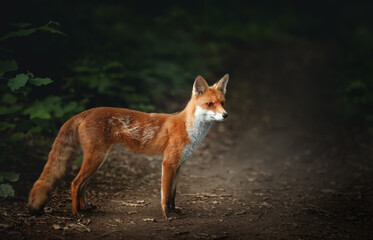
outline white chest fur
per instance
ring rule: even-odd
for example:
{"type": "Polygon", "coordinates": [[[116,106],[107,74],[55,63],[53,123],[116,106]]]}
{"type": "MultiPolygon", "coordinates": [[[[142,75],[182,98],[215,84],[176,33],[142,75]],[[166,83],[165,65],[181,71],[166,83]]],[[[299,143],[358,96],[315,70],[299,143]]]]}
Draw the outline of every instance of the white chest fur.
{"type": "Polygon", "coordinates": [[[210,111],[205,110],[199,107],[198,106],[195,112],[195,117],[192,126],[187,127],[187,132],[190,139],[191,143],[186,146],[183,150],[182,158],[181,159],[178,165],[179,168],[192,154],[205,137],[211,127],[213,122],[209,118],[210,111]]]}

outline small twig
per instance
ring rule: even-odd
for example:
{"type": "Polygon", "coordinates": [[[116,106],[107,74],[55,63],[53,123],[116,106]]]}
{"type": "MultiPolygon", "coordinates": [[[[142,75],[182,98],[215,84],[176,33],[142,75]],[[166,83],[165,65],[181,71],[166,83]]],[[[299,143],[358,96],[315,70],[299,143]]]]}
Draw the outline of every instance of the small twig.
{"type": "Polygon", "coordinates": [[[251,221],[257,221],[263,216],[267,214],[267,211],[265,211],[265,212],[260,214],[255,217],[256,218],[251,221]]]}
{"type": "Polygon", "coordinates": [[[102,238],[107,236],[113,233],[117,232],[121,232],[121,230],[114,230],[116,231],[112,231],[101,235],[100,237],[102,238]]]}
{"type": "Polygon", "coordinates": [[[234,195],[230,194],[221,194],[221,195],[209,193],[197,193],[195,194],[180,194],[182,195],[189,196],[204,197],[231,197],[234,195]]]}
{"type": "Polygon", "coordinates": [[[148,205],[149,203],[144,202],[142,203],[130,203],[119,200],[110,200],[113,202],[117,202],[122,204],[123,205],[130,207],[144,207],[148,205]]]}

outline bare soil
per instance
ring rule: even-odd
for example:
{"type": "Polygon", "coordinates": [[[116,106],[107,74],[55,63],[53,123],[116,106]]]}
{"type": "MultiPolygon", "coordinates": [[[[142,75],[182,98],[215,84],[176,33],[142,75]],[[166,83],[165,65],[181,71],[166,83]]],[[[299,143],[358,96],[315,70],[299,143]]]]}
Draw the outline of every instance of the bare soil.
{"type": "Polygon", "coordinates": [[[19,184],[16,198],[0,200],[0,239],[7,239],[372,239],[373,230],[373,150],[363,137],[345,128],[339,119],[332,114],[328,108],[330,96],[324,93],[323,88],[333,76],[332,62],[333,54],[328,46],[299,40],[289,43],[270,46],[257,44],[246,48],[228,59],[227,68],[231,75],[227,96],[229,118],[224,123],[216,123],[194,155],[182,166],[178,184],[176,203],[181,212],[173,215],[170,222],[162,218],[160,199],[161,160],[147,156],[127,154],[114,149],[107,161],[91,181],[88,199],[96,208],[78,218],[71,215],[70,182],[79,169],[74,170],[50,197],[44,215],[32,216],[27,213],[25,206],[28,192],[40,172],[31,174],[26,166],[19,184]]]}

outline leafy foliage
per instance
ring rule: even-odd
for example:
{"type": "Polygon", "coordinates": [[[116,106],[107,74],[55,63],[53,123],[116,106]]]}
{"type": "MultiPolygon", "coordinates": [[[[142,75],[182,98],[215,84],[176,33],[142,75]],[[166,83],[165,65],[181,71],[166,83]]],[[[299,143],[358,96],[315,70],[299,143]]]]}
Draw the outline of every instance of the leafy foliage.
{"type": "Polygon", "coordinates": [[[12,186],[8,183],[3,183],[6,181],[10,182],[14,182],[18,181],[19,177],[19,174],[12,172],[0,172],[0,197],[5,197],[14,196],[14,190],[12,186]]]}
{"type": "Polygon", "coordinates": [[[12,91],[17,90],[22,87],[24,87],[27,82],[28,78],[29,77],[25,74],[17,74],[16,76],[8,81],[8,85],[9,87],[12,91]]]}
{"type": "Polygon", "coordinates": [[[10,197],[14,196],[14,192],[15,193],[13,188],[10,184],[6,183],[2,184],[0,184],[0,197],[7,197],[11,196],[10,197]]]}
{"type": "Polygon", "coordinates": [[[6,34],[0,38],[0,42],[10,38],[19,37],[24,37],[34,33],[38,31],[42,31],[61,35],[65,36],[67,35],[55,28],[55,27],[60,25],[58,22],[50,21],[48,23],[42,26],[38,27],[29,27],[32,25],[29,23],[22,23],[14,24],[12,25],[20,29],[6,34]]]}
{"type": "Polygon", "coordinates": [[[2,77],[3,76],[5,72],[9,72],[16,71],[18,69],[18,65],[16,61],[14,60],[11,60],[7,61],[0,61],[0,77],[2,77]]]}
{"type": "MultiPolygon", "coordinates": [[[[12,73],[19,70],[17,61],[8,56],[8,60],[0,60],[0,75],[3,79],[0,83],[0,92],[2,96],[0,108],[0,114],[2,117],[0,121],[0,128],[2,132],[3,141],[0,145],[1,150],[0,159],[0,164],[2,165],[14,157],[8,154],[26,143],[21,141],[29,140],[35,133],[40,133],[43,127],[37,126],[33,119],[38,117],[41,119],[45,118],[50,119],[51,115],[48,112],[54,112],[61,110],[56,116],[61,117],[67,112],[75,110],[75,105],[62,108],[60,98],[55,98],[53,102],[49,97],[43,101],[44,105],[40,107],[40,101],[36,100],[29,102],[28,98],[33,89],[32,85],[40,87],[52,83],[51,78],[43,78],[35,77],[31,72],[23,73],[19,73],[14,76],[12,73]]],[[[54,22],[50,22],[44,26],[25,29],[31,25],[25,23],[16,25],[20,30],[9,33],[0,38],[0,41],[16,37],[22,37],[27,36],[39,30],[64,35],[63,33],[55,29],[50,25],[58,25],[54,22]]],[[[2,182],[16,182],[19,178],[19,174],[9,171],[4,172],[0,172],[0,196],[4,197],[13,196],[14,192],[11,184],[2,182]]]]}
{"type": "MultiPolygon", "coordinates": [[[[346,42],[345,44],[347,47],[342,50],[338,67],[340,68],[339,77],[342,83],[338,89],[339,101],[337,102],[343,106],[342,110],[346,115],[351,117],[364,126],[373,126],[373,67],[372,55],[373,51],[373,29],[360,24],[355,26],[354,30],[345,35],[346,42]]],[[[373,128],[371,127],[370,131],[373,135],[373,128]]]]}

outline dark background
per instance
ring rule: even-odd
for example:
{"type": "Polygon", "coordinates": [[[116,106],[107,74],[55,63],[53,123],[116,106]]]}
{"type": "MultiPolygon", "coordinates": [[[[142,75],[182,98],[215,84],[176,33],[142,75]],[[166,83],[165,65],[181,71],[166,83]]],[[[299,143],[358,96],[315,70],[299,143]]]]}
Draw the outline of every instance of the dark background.
{"type": "MultiPolygon", "coordinates": [[[[253,47],[257,44],[287,43],[295,38],[328,44],[334,51],[333,60],[330,66],[335,69],[336,75],[322,86],[337,103],[333,107],[348,117],[371,122],[368,112],[372,105],[372,21],[370,4],[344,1],[313,1],[307,4],[296,1],[206,1],[177,4],[170,1],[140,3],[135,1],[16,1],[5,5],[1,15],[1,31],[3,35],[18,29],[11,23],[31,23],[33,27],[39,27],[51,21],[59,22],[60,26],[52,26],[63,32],[66,36],[39,31],[24,37],[11,38],[1,41],[3,59],[15,59],[18,63],[18,73],[29,71],[40,77],[50,77],[55,83],[41,88],[34,89],[28,94],[26,107],[36,100],[42,100],[49,96],[60,96],[62,108],[76,102],[79,110],[104,105],[130,107],[145,110],[154,110],[154,106],[167,105],[162,97],[173,98],[199,74],[203,75],[207,78],[225,73],[223,66],[226,56],[248,46],[253,47]]],[[[65,120],[77,111],[69,108],[61,119],[65,120]]],[[[6,78],[14,78],[15,72],[7,74],[6,78]]],[[[10,91],[2,85],[2,92],[10,91]]],[[[58,121],[52,113],[51,120],[58,121]]]]}
{"type": "MultiPolygon", "coordinates": [[[[211,84],[226,73],[231,73],[232,91],[228,92],[233,101],[230,106],[236,115],[252,109],[262,109],[273,103],[274,91],[263,91],[260,86],[277,91],[294,103],[299,115],[308,116],[306,112],[317,111],[317,120],[309,117],[306,121],[321,122],[331,137],[344,139],[333,147],[339,149],[348,149],[360,156],[360,160],[371,164],[372,156],[371,139],[373,132],[373,28],[372,5],[366,1],[231,1],[189,1],[185,3],[176,3],[172,1],[10,1],[3,3],[0,12],[0,37],[16,31],[19,35],[0,40],[0,62],[15,60],[18,66],[17,70],[5,71],[0,83],[0,150],[1,177],[20,174],[22,181],[34,181],[39,174],[53,140],[59,128],[68,118],[88,108],[102,106],[126,107],[143,111],[164,112],[180,111],[189,97],[192,84],[197,75],[203,75],[211,84]],[[8,85],[17,74],[28,74],[29,79],[40,77],[54,80],[49,85],[35,86],[30,81],[18,89],[12,91],[8,85]],[[264,77],[266,70],[282,74],[264,77]],[[303,98],[307,98],[307,105],[297,105],[303,98]],[[257,74],[258,69],[264,69],[263,73],[257,74]],[[263,98],[259,102],[256,94],[263,98]],[[253,65],[251,59],[258,59],[253,65]],[[30,23],[23,26],[18,23],[30,23]]],[[[11,195],[25,197],[28,191],[5,177],[1,183],[11,195]]],[[[343,161],[344,157],[337,157],[332,161],[343,161]]],[[[317,130],[320,125],[315,123],[312,128],[317,130]]],[[[250,123],[250,113],[246,117],[250,123]]]]}

